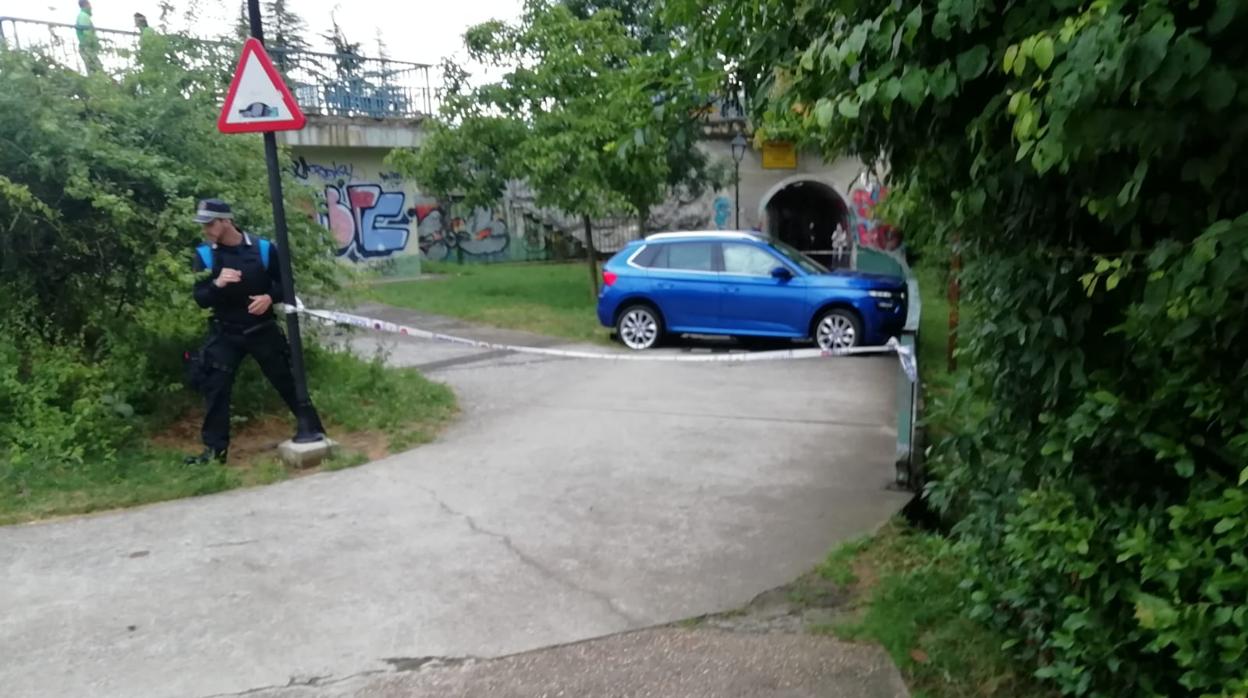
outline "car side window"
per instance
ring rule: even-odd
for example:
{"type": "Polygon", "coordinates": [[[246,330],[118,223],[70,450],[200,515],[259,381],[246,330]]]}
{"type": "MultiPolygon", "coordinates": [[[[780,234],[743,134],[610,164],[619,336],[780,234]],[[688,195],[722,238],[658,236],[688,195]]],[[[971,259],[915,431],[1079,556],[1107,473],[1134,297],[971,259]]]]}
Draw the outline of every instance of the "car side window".
{"type": "Polygon", "coordinates": [[[724,269],[724,273],[731,274],[759,276],[768,276],[775,267],[784,266],[780,261],[765,251],[755,246],[741,243],[724,243],[722,249],[724,269]]]}
{"type": "Polygon", "coordinates": [[[682,243],[671,243],[660,246],[660,250],[650,264],[651,268],[662,268],[681,271],[700,271],[709,272],[713,271],[713,242],[684,242],[682,243]]]}

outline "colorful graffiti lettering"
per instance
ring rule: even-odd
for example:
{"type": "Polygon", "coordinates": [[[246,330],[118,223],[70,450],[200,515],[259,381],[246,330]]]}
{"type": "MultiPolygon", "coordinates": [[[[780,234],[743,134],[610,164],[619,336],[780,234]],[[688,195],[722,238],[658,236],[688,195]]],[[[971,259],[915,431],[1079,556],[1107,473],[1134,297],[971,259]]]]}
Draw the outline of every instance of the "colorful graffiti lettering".
{"type": "Polygon", "coordinates": [[[877,220],[874,215],[875,209],[888,195],[888,189],[873,183],[869,188],[856,188],[851,192],[852,210],[855,231],[860,245],[882,250],[891,251],[900,246],[902,240],[900,232],[890,225],[877,220]]]}
{"type": "Polygon", "coordinates": [[[714,201],[713,207],[714,213],[714,227],[719,230],[727,230],[732,216],[732,204],[729,198],[725,196],[719,196],[714,201]]]}
{"type": "Polygon", "coordinates": [[[489,209],[479,208],[466,217],[448,217],[444,208],[437,201],[427,200],[415,205],[409,212],[417,222],[418,245],[426,258],[433,260],[444,260],[458,255],[483,256],[500,255],[506,251],[511,240],[506,222],[489,209]]]}
{"type": "Polygon", "coordinates": [[[403,175],[393,171],[377,173],[380,184],[366,181],[351,182],[356,168],[350,163],[316,164],[299,155],[292,160],[291,171],[296,178],[305,181],[315,177],[325,182],[310,213],[331,232],[337,243],[337,254],[353,261],[388,256],[406,249],[412,235],[412,225],[416,225],[416,236],[421,253],[427,258],[437,260],[464,256],[501,258],[509,246],[510,238],[507,222],[488,209],[477,209],[463,217],[451,217],[437,200],[420,197],[409,208],[403,175]]]}
{"type": "Polygon", "coordinates": [[[405,250],[409,240],[411,222],[401,178],[396,181],[383,177],[386,187],[370,182],[351,183],[355,170],[354,164],[332,162],[328,165],[309,162],[303,155],[292,159],[291,172],[296,178],[307,181],[313,176],[327,182],[317,204],[316,219],[330,230],[338,244],[337,254],[355,261],[365,258],[383,257],[405,250]]]}
{"type": "Polygon", "coordinates": [[[319,215],[320,222],[330,229],[339,245],[338,254],[353,259],[387,256],[406,248],[410,234],[410,222],[409,213],[405,206],[406,196],[403,192],[386,192],[377,184],[327,185],[324,190],[325,212],[319,215]]]}

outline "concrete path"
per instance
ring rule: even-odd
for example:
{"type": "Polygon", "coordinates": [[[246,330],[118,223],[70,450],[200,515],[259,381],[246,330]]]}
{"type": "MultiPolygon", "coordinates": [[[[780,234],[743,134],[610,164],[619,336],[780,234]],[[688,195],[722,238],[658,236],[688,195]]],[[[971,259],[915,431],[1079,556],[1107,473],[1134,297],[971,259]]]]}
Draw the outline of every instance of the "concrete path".
{"type": "Polygon", "coordinates": [[[379,675],[371,674],[258,692],[256,698],[531,698],[540,696],[578,698],[606,697],[699,698],[906,698],[910,695],[889,656],[879,647],[841,642],[828,637],[805,635],[745,635],[713,630],[662,628],[631,633],[489,661],[430,662],[379,675]]]}
{"type": "MultiPolygon", "coordinates": [[[[6,696],[207,696],[323,681],[411,665],[431,657],[497,657],[631,630],[736,607],[808,570],[835,542],[869,531],[899,510],[909,496],[887,489],[892,477],[895,358],[890,356],[755,364],[650,364],[559,360],[384,338],[392,362],[422,367],[457,390],[465,414],[438,442],[356,469],[316,475],[276,485],[71,520],[0,529],[0,691],[6,696]]],[[[488,333],[493,340],[534,340],[514,333],[488,333]]],[[[366,351],[378,340],[365,336],[353,343],[366,351]]],[[[431,319],[391,316],[416,325],[431,319]]]]}

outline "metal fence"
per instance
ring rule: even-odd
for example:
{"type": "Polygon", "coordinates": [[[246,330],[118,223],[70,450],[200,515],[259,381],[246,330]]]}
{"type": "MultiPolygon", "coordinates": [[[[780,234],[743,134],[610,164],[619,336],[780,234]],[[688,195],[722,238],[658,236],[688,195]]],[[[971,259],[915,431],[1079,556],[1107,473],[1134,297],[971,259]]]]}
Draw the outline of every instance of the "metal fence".
{"type": "Polygon", "coordinates": [[[348,117],[359,116],[378,118],[411,118],[432,113],[434,108],[434,94],[429,82],[429,66],[420,64],[357,55],[275,50],[270,52],[277,67],[285,73],[299,104],[307,113],[348,117]]]}
{"type": "MultiPolygon", "coordinates": [[[[523,243],[522,250],[514,254],[512,258],[533,261],[558,261],[583,259],[585,254],[583,229],[579,222],[568,226],[568,220],[561,221],[562,226],[545,219],[531,211],[514,208],[510,211],[509,224],[516,239],[523,243]]],[[[636,217],[632,216],[598,218],[591,222],[595,252],[601,257],[607,257],[623,248],[627,243],[642,237],[636,217]]]]}
{"type": "MultiPolygon", "coordinates": [[[[430,86],[429,65],[352,54],[286,50],[269,46],[268,52],[285,78],[302,110],[308,114],[328,116],[386,118],[413,118],[434,113],[435,93],[430,86]]],[[[80,42],[76,25],[0,17],[0,50],[18,50],[41,54],[60,64],[83,73],[96,71],[116,76],[134,67],[143,36],[138,32],[98,28],[91,30],[91,38],[80,42]]],[[[241,48],[237,43],[181,37],[195,54],[190,59],[201,66],[218,69],[224,77],[231,74],[241,48]]]]}

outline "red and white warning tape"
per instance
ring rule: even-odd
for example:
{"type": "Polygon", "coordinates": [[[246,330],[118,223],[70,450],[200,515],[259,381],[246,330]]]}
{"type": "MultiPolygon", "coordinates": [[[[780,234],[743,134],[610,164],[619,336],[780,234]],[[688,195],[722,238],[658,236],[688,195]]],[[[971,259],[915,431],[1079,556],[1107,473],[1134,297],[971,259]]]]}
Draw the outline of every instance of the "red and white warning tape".
{"type": "Polygon", "coordinates": [[[354,326],[378,331],[478,348],[552,357],[616,361],[682,362],[696,363],[747,362],[806,359],[869,354],[897,353],[903,369],[912,382],[918,379],[913,350],[900,344],[896,338],[892,338],[883,346],[856,347],[838,350],[811,348],[716,354],[674,354],[658,352],[600,352],[566,349],[532,347],[497,343],[444,334],[374,318],[337,311],[305,308],[299,301],[297,307],[285,306],[287,312],[296,312],[319,320],[327,324],[354,326]]]}

